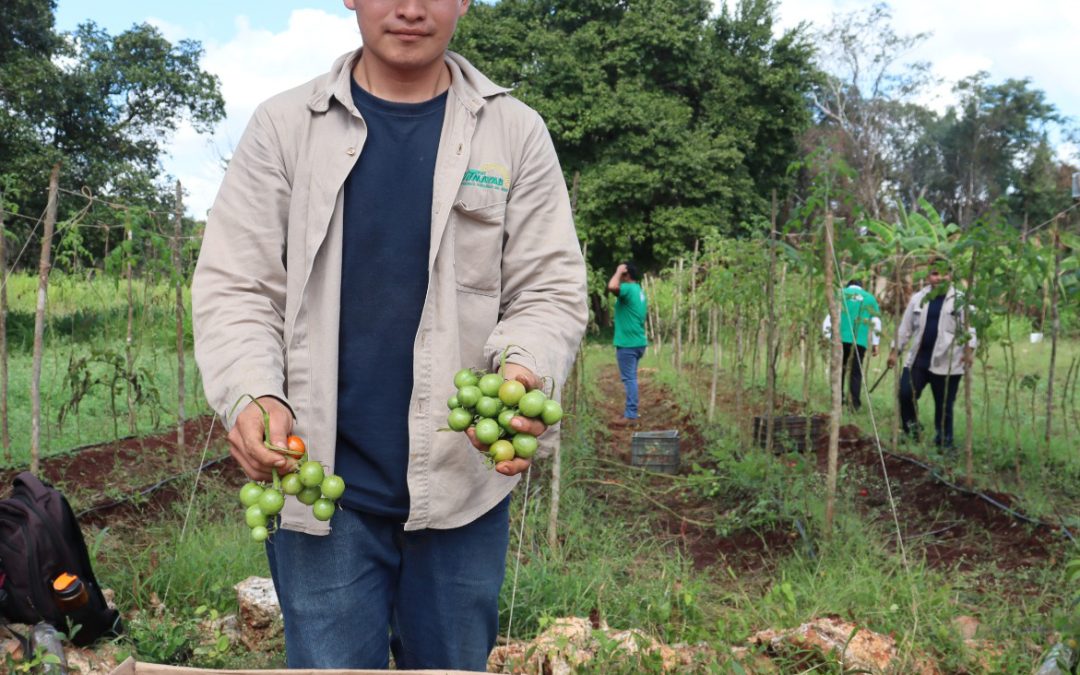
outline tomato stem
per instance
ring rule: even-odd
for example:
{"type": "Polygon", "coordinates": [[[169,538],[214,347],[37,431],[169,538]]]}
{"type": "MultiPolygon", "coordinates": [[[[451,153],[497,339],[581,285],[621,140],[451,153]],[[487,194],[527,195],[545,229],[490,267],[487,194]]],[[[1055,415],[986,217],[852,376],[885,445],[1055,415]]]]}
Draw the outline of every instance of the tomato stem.
{"type": "Polygon", "coordinates": [[[519,345],[510,344],[505,347],[500,356],[500,363],[499,367],[498,372],[501,376],[504,372],[504,370],[508,353],[511,348],[519,345]]]}
{"type": "Polygon", "coordinates": [[[263,445],[268,449],[287,457],[291,457],[286,448],[273,444],[270,440],[270,420],[268,411],[265,408],[255,397],[250,394],[243,394],[237,401],[230,412],[230,416],[234,412],[241,402],[248,398],[260,411],[263,419],[264,427],[264,440],[263,445]]]}

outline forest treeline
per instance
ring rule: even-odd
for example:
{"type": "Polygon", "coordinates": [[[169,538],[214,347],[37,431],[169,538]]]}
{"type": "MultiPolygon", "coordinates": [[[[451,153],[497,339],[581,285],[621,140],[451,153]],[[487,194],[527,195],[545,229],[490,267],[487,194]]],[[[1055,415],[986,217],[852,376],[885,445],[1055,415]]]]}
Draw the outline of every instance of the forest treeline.
{"type": "MultiPolygon", "coordinates": [[[[780,4],[769,0],[740,0],[715,11],[711,0],[504,0],[473,4],[451,46],[545,116],[573,191],[579,235],[599,278],[618,260],[633,256],[648,270],[668,265],[709,235],[746,236],[767,228],[774,200],[783,220],[807,200],[817,168],[805,158],[826,156],[847,169],[838,173],[834,208],[842,227],[867,217],[889,221],[925,200],[962,228],[990,219],[1011,225],[1021,237],[1026,224],[1042,222],[1071,205],[1069,177],[1078,169],[1055,150],[1055,141],[1076,137],[1073,125],[1029,79],[993,81],[987,73],[973,73],[955,85],[954,102],[941,112],[923,103],[937,83],[928,64],[910,60],[911,53],[928,36],[896,34],[887,4],[837,16],[829,26],[800,25],[780,32],[775,28],[780,4]]],[[[58,218],[98,227],[60,229],[54,255],[75,267],[100,267],[117,239],[110,227],[151,229],[157,215],[175,210],[175,186],[161,164],[171,135],[183,121],[206,133],[225,117],[219,78],[201,68],[202,45],[193,41],[170,42],[155,28],[144,23],[113,36],[89,21],[70,33],[55,29],[55,0],[14,0],[0,5],[0,180],[9,251],[27,249],[18,266],[32,266],[36,260],[35,224],[45,209],[50,168],[60,161],[62,189],[87,191],[102,200],[91,205],[77,195],[60,199],[58,218]],[[104,202],[140,206],[137,211],[120,211],[104,202]]],[[[197,235],[199,222],[185,219],[185,233],[197,235]]]]}

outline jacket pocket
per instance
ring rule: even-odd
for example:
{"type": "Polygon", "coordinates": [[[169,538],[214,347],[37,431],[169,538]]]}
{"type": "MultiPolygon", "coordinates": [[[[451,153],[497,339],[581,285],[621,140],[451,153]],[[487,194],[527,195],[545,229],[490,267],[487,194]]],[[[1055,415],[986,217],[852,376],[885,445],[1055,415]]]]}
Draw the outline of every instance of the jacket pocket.
{"type": "Polygon", "coordinates": [[[501,280],[501,266],[506,201],[474,205],[458,200],[453,207],[451,217],[454,236],[455,276],[459,290],[494,296],[499,292],[501,280]]]}

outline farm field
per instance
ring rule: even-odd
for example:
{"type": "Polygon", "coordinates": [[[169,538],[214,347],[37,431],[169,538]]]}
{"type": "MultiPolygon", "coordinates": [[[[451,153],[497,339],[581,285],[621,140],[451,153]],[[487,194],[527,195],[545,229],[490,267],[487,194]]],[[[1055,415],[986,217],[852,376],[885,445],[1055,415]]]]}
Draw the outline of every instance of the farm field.
{"type": "MultiPolygon", "coordinates": [[[[839,516],[831,539],[820,536],[825,449],[819,442],[813,452],[768,455],[751,441],[749,420],[762,412],[760,398],[750,394],[737,415],[730,387],[722,388],[718,416],[709,424],[703,415],[708,369],[694,364],[675,372],[664,353],[645,358],[642,371],[642,430],[678,430],[681,461],[678,475],[648,474],[631,466],[632,430],[610,424],[620,416],[622,391],[609,346],[593,343],[585,351],[585,385],[580,412],[566,423],[558,550],[549,548],[545,534],[551,487],[544,460],[537,464],[528,489],[515,494],[513,537],[503,598],[503,629],[512,617],[512,640],[531,639],[560,617],[598,617],[614,629],[637,628],[667,644],[705,645],[695,656],[695,669],[734,672],[730,654],[760,630],[792,628],[815,618],[837,616],[873,632],[895,637],[902,664],[930,658],[943,672],[1028,672],[1046,648],[1067,600],[1061,570],[1072,549],[1057,527],[1033,526],[976,496],[946,486],[921,464],[949,469],[911,451],[885,456],[891,499],[872,434],[861,419],[843,425],[839,516]],[[978,626],[967,640],[958,625],[978,626]]],[[[103,583],[111,588],[128,621],[129,637],[98,651],[157,662],[218,667],[269,667],[283,664],[280,644],[257,654],[230,640],[209,618],[234,614],[236,601],[232,586],[250,575],[269,575],[259,546],[250,542],[235,495],[244,478],[224,448],[221,427],[205,416],[188,423],[189,448],[176,452],[172,433],[89,448],[46,459],[42,473],[67,492],[79,513],[103,583]],[[169,477],[176,479],[147,494],[137,494],[169,477]]],[[[589,664],[593,672],[650,672],[660,668],[655,661],[611,653],[589,664]]],[[[1024,497],[979,485],[1002,504],[1025,509],[1024,497]]],[[[777,653],[769,660],[784,673],[800,659],[777,653]]],[[[825,659],[819,672],[842,672],[839,663],[825,659]]],[[[751,655],[739,652],[747,672],[755,672],[751,655]]],[[[0,473],[2,484],[9,484],[13,469],[0,473]]]]}
{"type": "MultiPolygon", "coordinates": [[[[0,501],[0,675],[104,675],[123,659],[201,669],[281,669],[288,662],[275,614],[256,635],[236,584],[266,578],[275,517],[293,497],[344,532],[339,496],[365,510],[457,523],[495,493],[460,431],[485,444],[502,473],[531,466],[509,501],[511,529],[490,671],[534,675],[665,673],[943,675],[1078,675],[1080,655],[1080,106],[1067,60],[1046,57],[1078,29],[1079,15],[1031,5],[1020,20],[990,10],[969,21],[962,8],[859,0],[376,1],[327,7],[263,6],[249,17],[237,3],[172,4],[18,0],[0,6],[0,501]],[[33,618],[63,587],[11,594],[23,579],[67,583],[45,552],[17,544],[47,529],[11,485],[26,470],[54,483],[73,504],[98,578],[124,619],[124,635],[76,650],[80,627],[68,625],[68,673],[2,621],[33,618]],[[220,410],[211,410],[194,356],[193,308],[198,310],[207,382],[241,403],[280,389],[302,419],[287,447],[317,447],[302,470],[253,487],[229,452],[220,410]],[[641,348],[641,419],[625,419],[623,375],[641,348]],[[866,342],[861,393],[849,392],[841,357],[866,342]],[[371,38],[376,13],[425,26],[371,38]],[[469,454],[425,456],[415,444],[422,430],[438,431],[433,447],[469,454]],[[362,448],[337,459],[342,476],[321,477],[338,442],[362,448]],[[546,451],[539,421],[560,425],[558,455],[546,451]],[[381,126],[363,95],[393,97],[381,126]],[[335,61],[336,86],[314,78],[348,48],[355,61],[335,61]],[[479,344],[511,365],[489,375],[479,344]]],[[[434,607],[398,593],[393,609],[434,607]]],[[[423,531],[417,537],[444,542],[458,535],[423,531]]]]}

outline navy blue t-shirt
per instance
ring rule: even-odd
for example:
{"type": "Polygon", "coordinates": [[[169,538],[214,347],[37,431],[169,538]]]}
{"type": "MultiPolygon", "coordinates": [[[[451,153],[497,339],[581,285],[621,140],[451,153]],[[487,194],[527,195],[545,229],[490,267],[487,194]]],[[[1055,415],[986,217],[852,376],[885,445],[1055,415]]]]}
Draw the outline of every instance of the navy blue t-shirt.
{"type": "Polygon", "coordinates": [[[424,103],[398,103],[378,99],[353,82],[352,96],[367,125],[367,139],[344,188],[336,471],[348,486],[340,503],[358,511],[406,521],[410,505],[406,477],[409,452],[408,419],[413,377],[413,347],[428,286],[428,260],[434,168],[445,111],[446,93],[424,103]]]}
{"type": "Polygon", "coordinates": [[[925,315],[925,324],[919,349],[916,355],[915,366],[922,368],[929,368],[938,334],[938,328],[941,310],[945,299],[945,294],[943,293],[927,303],[925,315]]]}

